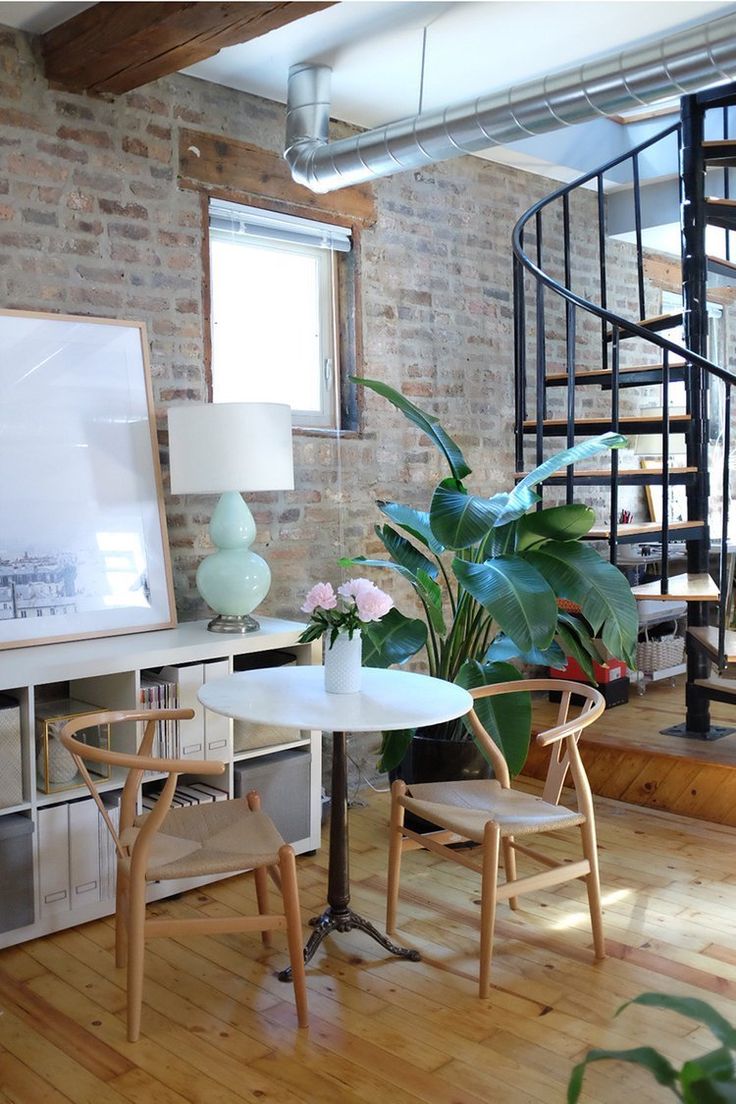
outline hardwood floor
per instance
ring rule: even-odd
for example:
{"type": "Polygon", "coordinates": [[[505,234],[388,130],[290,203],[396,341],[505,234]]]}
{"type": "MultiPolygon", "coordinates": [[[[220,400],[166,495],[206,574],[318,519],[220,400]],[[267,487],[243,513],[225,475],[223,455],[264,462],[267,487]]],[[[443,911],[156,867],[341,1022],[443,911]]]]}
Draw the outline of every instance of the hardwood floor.
{"type": "MultiPolygon", "coordinates": [[[[708,1032],[675,1015],[634,1008],[613,1019],[618,1005],[643,990],[661,990],[703,997],[736,1021],[736,876],[733,865],[736,830],[597,799],[608,959],[593,965],[583,883],[522,898],[519,913],[500,908],[490,1000],[476,998],[478,887],[472,874],[423,852],[405,855],[399,913],[402,940],[423,952],[420,964],[390,959],[360,932],[330,936],[307,971],[311,1016],[309,1031],[297,1030],[292,994],[272,973],[287,961],[280,932],[268,951],[254,938],[231,936],[152,941],[147,949],[142,1037],[136,1045],[125,1042],[123,975],[113,967],[111,921],[100,921],[0,952],[0,1104],[165,1104],[320,1103],[413,1104],[556,1104],[563,1101],[570,1067],[590,1046],[656,1045],[677,1062],[711,1049],[708,1032]]],[[[351,810],[353,905],[380,924],[385,898],[387,797],[370,793],[367,806],[351,810]]],[[[587,1076],[585,1101],[612,1104],[628,1092],[638,1104],[672,1099],[647,1076],[621,1064],[601,1063],[587,1076]]],[[[252,878],[245,875],[156,906],[168,914],[223,914],[254,903],[252,878]]],[[[308,916],[322,908],[326,877],[324,851],[298,860],[303,902],[308,916]]],[[[547,844],[563,856],[572,837],[561,833],[547,844]]]]}

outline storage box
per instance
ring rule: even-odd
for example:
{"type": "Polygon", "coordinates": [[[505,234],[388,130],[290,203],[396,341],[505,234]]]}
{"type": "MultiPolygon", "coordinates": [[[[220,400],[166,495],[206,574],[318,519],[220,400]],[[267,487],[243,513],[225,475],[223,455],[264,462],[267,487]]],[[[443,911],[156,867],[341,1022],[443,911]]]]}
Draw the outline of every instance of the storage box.
{"type": "MultiPolygon", "coordinates": [[[[592,663],[596,683],[599,687],[603,684],[607,684],[625,678],[627,674],[627,666],[623,661],[609,657],[605,661],[592,663]]],[[[549,670],[550,677],[565,679],[571,679],[577,681],[590,682],[589,677],[575,659],[568,657],[566,667],[562,670],[551,668],[549,670]]]]}
{"type": "Polygon", "coordinates": [[[34,924],[35,919],[32,833],[35,828],[30,818],[19,814],[6,814],[0,817],[0,882],[4,889],[0,896],[0,933],[34,924]]]}
{"type": "MultiPolygon", "coordinates": [[[[612,682],[596,684],[604,698],[608,709],[628,702],[630,682],[629,676],[617,679],[612,682]]],[[[550,702],[559,702],[561,698],[561,691],[549,691],[549,698],[550,702]]],[[[581,704],[583,699],[573,694],[572,699],[573,704],[581,704]]],[[[578,681],[588,681],[583,679],[578,681]]]]}
{"type": "Polygon", "coordinates": [[[305,839],[310,836],[310,804],[311,752],[309,748],[298,748],[292,750],[268,755],[260,758],[241,761],[234,766],[234,797],[245,797],[250,790],[256,790],[261,798],[261,807],[271,818],[285,841],[291,843],[305,839]]]}
{"type": "MultiPolygon", "coordinates": [[[[40,789],[45,793],[57,792],[85,785],[72,756],[61,743],[58,737],[61,730],[68,721],[76,717],[100,712],[100,708],[89,703],[71,699],[49,702],[36,703],[37,782],[40,789]]],[[[75,739],[99,748],[110,749],[110,726],[95,724],[77,731],[75,739]]],[[[87,762],[87,768],[92,778],[98,780],[110,779],[109,765],[87,762]]]]}
{"type": "Polygon", "coordinates": [[[20,709],[18,701],[8,695],[0,694],[0,809],[20,804],[23,800],[20,709]]]}

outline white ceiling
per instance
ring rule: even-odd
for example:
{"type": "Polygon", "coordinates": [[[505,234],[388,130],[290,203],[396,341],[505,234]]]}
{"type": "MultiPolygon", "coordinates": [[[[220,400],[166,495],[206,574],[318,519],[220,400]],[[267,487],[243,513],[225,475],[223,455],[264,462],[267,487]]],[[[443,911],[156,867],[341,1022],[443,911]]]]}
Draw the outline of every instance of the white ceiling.
{"type": "MultiPolygon", "coordinates": [[[[736,4],[722,0],[476,0],[471,2],[376,0],[346,0],[250,42],[223,49],[219,54],[184,71],[191,75],[285,103],[289,65],[304,61],[328,64],[333,68],[332,117],[369,128],[418,113],[420,102],[424,110],[468,101],[490,92],[650,38],[736,10],[736,4]],[[422,59],[425,31],[424,78],[422,82],[422,59]]],[[[546,143],[529,138],[505,150],[497,147],[486,156],[566,180],[623,149],[630,137],[619,132],[634,131],[603,120],[588,124],[584,136],[573,127],[546,137],[546,143]],[[584,152],[596,153],[590,164],[584,163],[584,152]]],[[[36,3],[0,1],[0,22],[36,32],[48,29],[90,5],[76,2],[36,3]]]]}
{"type": "Polygon", "coordinates": [[[624,46],[734,9],[734,4],[707,0],[498,0],[470,2],[370,2],[347,0],[250,42],[228,48],[185,71],[197,76],[285,103],[287,74],[290,64],[306,61],[328,64],[333,68],[333,117],[369,128],[417,113],[420,97],[423,30],[427,28],[423,108],[428,110],[468,100],[597,55],[608,54],[624,46]]]}

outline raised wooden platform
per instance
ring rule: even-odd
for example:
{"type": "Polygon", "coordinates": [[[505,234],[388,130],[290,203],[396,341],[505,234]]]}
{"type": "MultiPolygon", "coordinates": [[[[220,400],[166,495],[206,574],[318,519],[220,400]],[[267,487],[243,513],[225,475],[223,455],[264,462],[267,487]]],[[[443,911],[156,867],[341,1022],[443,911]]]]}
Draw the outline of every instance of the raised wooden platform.
{"type": "MultiPolygon", "coordinates": [[[[712,742],[662,735],[660,730],[684,721],[684,676],[680,676],[673,687],[662,682],[650,684],[641,697],[632,686],[629,703],[611,709],[582,737],[580,746],[594,793],[638,805],[736,827],[736,734],[712,742]]],[[[540,779],[546,770],[547,752],[533,745],[524,773],[540,779]]],[[[736,706],[711,703],[712,716],[716,724],[736,726],[736,706]]],[[[553,718],[555,705],[549,704],[549,718],[553,718]]]]}

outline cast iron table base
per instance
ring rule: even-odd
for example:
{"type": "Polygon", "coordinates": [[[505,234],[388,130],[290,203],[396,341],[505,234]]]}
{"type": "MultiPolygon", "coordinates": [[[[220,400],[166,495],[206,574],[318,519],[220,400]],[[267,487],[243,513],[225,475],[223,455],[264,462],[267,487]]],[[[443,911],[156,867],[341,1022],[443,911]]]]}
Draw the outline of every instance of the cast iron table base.
{"type": "MultiPolygon", "coordinates": [[[[321,915],[310,919],[309,923],[315,929],[309,938],[304,950],[305,963],[309,962],[326,936],[335,931],[342,933],[356,929],[364,932],[391,954],[412,961],[420,961],[419,951],[397,946],[371,923],[350,909],[349,858],[347,782],[347,744],[345,732],[337,732],[333,732],[333,756],[331,776],[331,801],[330,846],[328,865],[328,906],[321,915]]],[[[277,974],[280,981],[291,982],[291,969],[287,968],[277,974]]]]}

